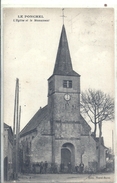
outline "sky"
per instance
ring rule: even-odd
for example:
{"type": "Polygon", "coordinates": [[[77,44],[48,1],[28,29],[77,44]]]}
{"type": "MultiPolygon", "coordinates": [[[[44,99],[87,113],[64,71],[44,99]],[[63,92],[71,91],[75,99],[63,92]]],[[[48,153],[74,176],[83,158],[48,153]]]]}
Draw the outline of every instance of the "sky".
{"type": "MultiPolygon", "coordinates": [[[[40,107],[44,107],[47,103],[48,98],[47,97],[48,86],[47,79],[52,75],[54,67],[63,21],[61,8],[5,8],[3,14],[4,25],[3,30],[4,34],[3,41],[3,57],[4,63],[3,67],[4,97],[4,122],[13,127],[14,100],[15,92],[15,86],[16,78],[19,78],[20,86],[21,123],[21,129],[24,127],[37,111],[40,107]],[[40,18],[32,18],[28,16],[40,15],[40,18]]],[[[114,25],[114,8],[67,8],[63,10],[65,15],[64,22],[72,61],[73,69],[81,75],[81,91],[84,91],[90,88],[102,91],[109,94],[114,98],[114,25]]],[[[111,147],[112,145],[112,131],[114,128],[114,122],[103,122],[103,133],[106,146],[111,147]]]]}

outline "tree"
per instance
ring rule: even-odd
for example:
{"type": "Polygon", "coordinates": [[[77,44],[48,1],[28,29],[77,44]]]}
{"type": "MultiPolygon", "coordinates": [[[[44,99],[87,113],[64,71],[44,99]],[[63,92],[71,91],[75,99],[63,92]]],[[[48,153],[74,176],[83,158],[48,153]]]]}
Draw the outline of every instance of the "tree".
{"type": "Polygon", "coordinates": [[[97,127],[97,123],[99,127],[99,130],[102,126],[102,122],[105,121],[113,120],[114,118],[114,100],[110,95],[106,94],[99,90],[95,90],[89,89],[86,91],[81,93],[81,112],[82,114],[86,114],[90,120],[94,125],[94,137],[96,137],[97,127]]]}
{"type": "Polygon", "coordinates": [[[113,120],[114,118],[114,100],[110,95],[106,94],[99,90],[95,90],[89,89],[86,91],[81,93],[81,112],[82,114],[86,114],[90,120],[94,125],[94,130],[93,135],[94,133],[94,138],[96,138],[97,126],[98,125],[99,131],[99,135],[98,152],[98,171],[100,168],[100,148],[101,144],[102,128],[102,122],[105,121],[113,120]]]}

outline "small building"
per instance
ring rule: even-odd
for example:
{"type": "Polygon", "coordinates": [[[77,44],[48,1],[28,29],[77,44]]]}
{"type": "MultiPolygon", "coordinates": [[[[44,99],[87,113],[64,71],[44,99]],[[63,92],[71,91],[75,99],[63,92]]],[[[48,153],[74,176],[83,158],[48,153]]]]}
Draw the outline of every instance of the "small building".
{"type": "MultiPolygon", "coordinates": [[[[52,74],[48,80],[48,102],[46,106],[42,108],[41,107],[23,129],[20,134],[20,146],[22,153],[22,168],[25,164],[26,169],[33,171],[34,165],[43,162],[47,161],[49,166],[55,164],[59,172],[62,163],[67,171],[68,164],[71,164],[72,170],[74,171],[76,166],[82,163],[84,164],[84,169],[92,169],[96,172],[97,160],[98,162],[97,153],[97,142],[91,135],[91,128],[85,120],[80,113],[80,75],[73,70],[71,58],[68,43],[65,27],[63,24],[62,29],[56,59],[54,70],[52,74]]],[[[104,149],[101,145],[101,166],[104,167],[106,162],[105,159],[104,149]]]]}
{"type": "Polygon", "coordinates": [[[11,180],[13,175],[13,166],[12,162],[13,146],[13,132],[11,127],[5,123],[4,124],[4,180],[11,180]]]}

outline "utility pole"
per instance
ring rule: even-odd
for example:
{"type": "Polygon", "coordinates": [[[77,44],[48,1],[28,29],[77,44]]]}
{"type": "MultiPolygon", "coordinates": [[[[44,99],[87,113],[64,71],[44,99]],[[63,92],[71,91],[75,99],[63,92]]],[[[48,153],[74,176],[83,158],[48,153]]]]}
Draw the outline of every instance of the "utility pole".
{"type": "MultiPolygon", "coordinates": [[[[20,127],[21,115],[21,107],[20,105],[19,112],[19,126],[18,127],[20,133],[20,127]]],[[[19,136],[20,138],[20,135],[19,136]]]]}
{"type": "Polygon", "coordinates": [[[18,172],[22,172],[19,170],[21,170],[20,157],[21,154],[20,153],[19,141],[20,139],[20,128],[21,114],[21,105],[19,108],[19,116],[18,129],[18,172]]]}
{"type": "Polygon", "coordinates": [[[18,168],[19,160],[18,162],[19,157],[18,159],[19,147],[19,141],[18,143],[19,139],[18,137],[19,133],[19,79],[17,79],[17,97],[16,102],[17,100],[16,111],[16,181],[18,178],[18,168]]]}
{"type": "Polygon", "coordinates": [[[17,90],[18,80],[16,79],[15,93],[14,108],[14,112],[13,127],[13,157],[12,155],[13,163],[13,178],[16,179],[16,113],[17,99],[17,90]]]}
{"type": "Polygon", "coordinates": [[[15,93],[14,108],[14,113],[13,128],[13,167],[14,179],[17,180],[18,178],[18,170],[19,158],[18,154],[19,156],[19,133],[20,123],[21,109],[19,109],[19,80],[17,77],[16,82],[15,93]]]}

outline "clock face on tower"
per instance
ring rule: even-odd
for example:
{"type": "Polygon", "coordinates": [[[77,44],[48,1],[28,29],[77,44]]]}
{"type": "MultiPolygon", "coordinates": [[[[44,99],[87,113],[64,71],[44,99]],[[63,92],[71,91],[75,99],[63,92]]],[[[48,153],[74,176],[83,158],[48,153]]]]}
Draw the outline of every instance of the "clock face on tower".
{"type": "Polygon", "coordinates": [[[64,97],[65,100],[68,101],[71,99],[71,98],[69,94],[65,94],[64,97]]]}

